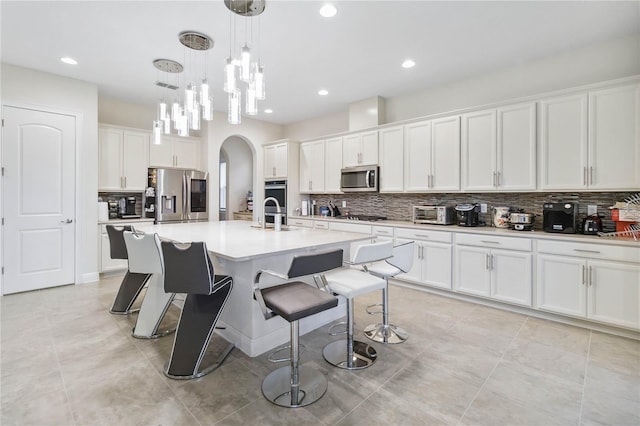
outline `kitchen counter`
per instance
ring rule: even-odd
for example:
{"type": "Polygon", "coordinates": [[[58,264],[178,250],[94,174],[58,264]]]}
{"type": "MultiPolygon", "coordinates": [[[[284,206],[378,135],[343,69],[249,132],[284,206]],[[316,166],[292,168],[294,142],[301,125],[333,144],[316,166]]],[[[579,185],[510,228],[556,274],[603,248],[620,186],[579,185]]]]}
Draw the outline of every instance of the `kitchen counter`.
{"type": "Polygon", "coordinates": [[[98,225],[114,225],[136,223],[153,223],[155,219],[151,218],[140,218],[136,219],[116,219],[102,220],[98,220],[98,225]]]}

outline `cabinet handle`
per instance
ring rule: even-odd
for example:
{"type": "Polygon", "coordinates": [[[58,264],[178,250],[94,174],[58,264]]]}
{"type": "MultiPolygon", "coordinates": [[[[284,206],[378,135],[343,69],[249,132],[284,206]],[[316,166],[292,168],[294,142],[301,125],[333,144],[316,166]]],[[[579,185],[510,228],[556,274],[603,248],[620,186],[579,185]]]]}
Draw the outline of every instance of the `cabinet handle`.
{"type": "Polygon", "coordinates": [[[594,181],[593,174],[593,166],[589,167],[589,184],[592,185],[593,185],[594,181]]]}
{"type": "Polygon", "coordinates": [[[273,170],[272,172],[274,177],[276,176],[276,168],[274,165],[273,170]]]}
{"type": "Polygon", "coordinates": [[[492,254],[488,255],[490,256],[490,263],[489,261],[490,268],[488,269],[493,270],[494,268],[494,255],[492,254]]]}
{"type": "Polygon", "coordinates": [[[499,246],[500,242],[496,241],[485,240],[481,240],[482,243],[489,244],[498,244],[499,246]]]}
{"type": "Polygon", "coordinates": [[[434,179],[433,181],[433,175],[429,175],[429,181],[430,179],[429,186],[431,188],[433,188],[434,184],[433,183],[434,179]]]}
{"type": "Polygon", "coordinates": [[[491,255],[487,254],[485,256],[485,269],[489,270],[489,256],[491,255]]]}
{"type": "Polygon", "coordinates": [[[388,235],[389,235],[389,232],[387,231],[382,231],[380,230],[376,232],[379,234],[388,235]]]}
{"type": "Polygon", "coordinates": [[[496,173],[494,170],[493,175],[493,185],[495,188],[496,184],[496,173]]]}
{"type": "Polygon", "coordinates": [[[585,285],[586,281],[586,266],[582,265],[582,284],[585,285]]]}
{"type": "Polygon", "coordinates": [[[589,253],[593,253],[598,254],[601,252],[599,251],[594,250],[578,249],[574,249],[574,251],[578,252],[589,253]]]}
{"type": "Polygon", "coordinates": [[[587,166],[583,167],[583,185],[587,185],[587,166]]]}
{"type": "Polygon", "coordinates": [[[501,172],[497,171],[499,172],[496,172],[496,187],[499,187],[501,184],[501,172]]]}
{"type": "Polygon", "coordinates": [[[593,286],[593,268],[592,266],[588,266],[589,270],[588,278],[589,286],[593,286]]]}
{"type": "Polygon", "coordinates": [[[127,188],[127,178],[125,175],[124,180],[124,188],[127,188]]]}
{"type": "Polygon", "coordinates": [[[430,236],[429,235],[421,234],[414,234],[415,237],[426,238],[430,238],[430,236]]]}
{"type": "Polygon", "coordinates": [[[420,245],[419,248],[420,246],[420,258],[424,260],[424,246],[420,245]]]}

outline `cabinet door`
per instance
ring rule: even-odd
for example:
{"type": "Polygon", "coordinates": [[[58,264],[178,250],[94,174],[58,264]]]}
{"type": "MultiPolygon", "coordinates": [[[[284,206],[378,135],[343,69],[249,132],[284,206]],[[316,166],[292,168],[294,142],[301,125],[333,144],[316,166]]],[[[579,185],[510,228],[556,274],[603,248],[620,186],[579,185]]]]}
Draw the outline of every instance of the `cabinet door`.
{"type": "Polygon", "coordinates": [[[379,158],[380,162],[380,192],[402,192],[404,188],[403,179],[404,171],[403,167],[404,153],[404,139],[402,126],[380,130],[379,150],[380,152],[379,158]]]}
{"type": "Polygon", "coordinates": [[[343,167],[351,167],[360,165],[361,141],[361,135],[358,134],[343,136],[343,167]]]}
{"type": "Polygon", "coordinates": [[[431,172],[431,189],[440,191],[444,190],[449,191],[456,191],[460,189],[460,116],[455,116],[432,120],[432,147],[431,172]]]}
{"type": "Polygon", "coordinates": [[[537,254],[537,308],[568,315],[586,317],[586,261],[582,259],[553,255],[537,254]]]}
{"type": "Polygon", "coordinates": [[[442,244],[422,242],[423,272],[422,277],[422,281],[428,285],[451,290],[452,286],[451,274],[452,264],[452,252],[451,245],[447,244],[442,244]]]}
{"type": "Polygon", "coordinates": [[[324,141],[315,141],[301,144],[300,149],[300,193],[324,193],[324,141]]]}
{"type": "MultiPolygon", "coordinates": [[[[409,192],[422,191],[430,190],[431,176],[431,121],[426,121],[417,123],[406,125],[404,129],[405,165],[405,190],[409,192]]],[[[458,156],[458,165],[459,163],[459,154],[458,156]]]]}
{"type": "Polygon", "coordinates": [[[275,177],[286,178],[288,174],[288,144],[286,143],[275,145],[275,177]]]}
{"type": "Polygon", "coordinates": [[[536,190],[536,103],[528,103],[498,108],[497,113],[497,145],[496,150],[497,154],[496,185],[499,190],[536,190]]]}
{"type": "Polygon", "coordinates": [[[161,144],[150,144],[149,151],[149,163],[151,167],[175,167],[174,154],[174,143],[172,138],[162,135],[161,144]]]}
{"type": "Polygon", "coordinates": [[[482,248],[462,246],[456,246],[455,251],[455,290],[460,292],[489,297],[491,293],[491,276],[489,268],[489,251],[482,248]]]}
{"type": "Polygon", "coordinates": [[[317,142],[311,142],[309,143],[304,143],[300,145],[300,161],[299,165],[300,185],[300,192],[304,194],[311,193],[312,188],[311,175],[311,171],[313,159],[312,154],[312,144],[317,142]]]}
{"type": "Polygon", "coordinates": [[[588,317],[591,319],[625,327],[640,328],[640,266],[615,262],[588,260],[588,317]]]}
{"type": "Polygon", "coordinates": [[[264,147],[264,174],[265,178],[271,178],[275,177],[277,172],[276,167],[276,147],[272,145],[273,146],[268,146],[264,147]]]}
{"type": "Polygon", "coordinates": [[[586,175],[587,165],[587,94],[545,99],[540,102],[541,119],[540,150],[541,189],[558,190],[568,190],[583,189],[587,187],[586,175]]]}
{"type": "Polygon", "coordinates": [[[325,171],[324,175],[325,181],[325,192],[331,194],[341,193],[340,187],[341,181],[342,155],[342,137],[333,138],[325,140],[325,154],[324,161],[325,171]]]}
{"type": "Polygon", "coordinates": [[[461,160],[462,190],[494,190],[496,178],[496,110],[487,110],[462,115],[462,133],[461,160]]]}
{"type": "MultiPolygon", "coordinates": [[[[411,268],[408,272],[397,275],[397,278],[404,279],[416,282],[422,282],[422,271],[423,267],[422,254],[422,249],[421,242],[416,241],[414,245],[414,251],[413,264],[411,268]]],[[[396,240],[396,244],[399,245],[407,243],[413,241],[413,240],[397,238],[396,240]]]]}
{"type": "Polygon", "coordinates": [[[174,147],[175,163],[176,167],[180,168],[191,169],[198,169],[198,157],[197,153],[198,145],[195,141],[185,140],[176,139],[174,142],[174,147]]]}
{"type": "Polygon", "coordinates": [[[122,189],[123,183],[122,163],[123,155],[123,131],[107,128],[99,128],[99,184],[98,186],[100,190],[110,190],[114,189],[118,190],[122,189]]]}
{"type": "Polygon", "coordinates": [[[594,189],[624,189],[637,190],[640,186],[640,85],[634,85],[593,92],[589,94],[589,188],[594,189]]]}
{"type": "Polygon", "coordinates": [[[149,147],[150,137],[148,133],[138,132],[124,131],[124,152],[123,157],[124,183],[126,189],[143,191],[147,187],[149,160],[149,147]]]}
{"type": "Polygon", "coordinates": [[[361,165],[377,165],[379,161],[378,142],[378,131],[372,131],[370,132],[366,132],[361,135],[361,165]]]}
{"type": "Polygon", "coordinates": [[[492,272],[491,295],[493,298],[507,302],[528,306],[532,306],[532,254],[513,251],[499,250],[491,250],[490,266],[492,272]]]}

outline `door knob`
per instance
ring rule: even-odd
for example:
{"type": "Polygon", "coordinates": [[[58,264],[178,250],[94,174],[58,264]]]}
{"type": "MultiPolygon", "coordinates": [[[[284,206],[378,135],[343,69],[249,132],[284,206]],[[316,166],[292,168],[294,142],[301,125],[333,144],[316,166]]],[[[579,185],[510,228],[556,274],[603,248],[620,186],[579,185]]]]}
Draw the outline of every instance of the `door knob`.
{"type": "Polygon", "coordinates": [[[61,224],[69,224],[73,222],[73,220],[71,219],[67,219],[63,221],[60,221],[61,224]]]}

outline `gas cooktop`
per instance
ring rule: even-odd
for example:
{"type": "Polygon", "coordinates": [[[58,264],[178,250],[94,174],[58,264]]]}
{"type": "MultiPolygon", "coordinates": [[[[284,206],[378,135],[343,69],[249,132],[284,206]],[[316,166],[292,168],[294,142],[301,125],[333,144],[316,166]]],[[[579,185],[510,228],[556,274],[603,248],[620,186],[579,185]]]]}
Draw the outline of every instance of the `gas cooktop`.
{"type": "Polygon", "coordinates": [[[387,220],[387,217],[382,216],[368,215],[349,215],[347,216],[339,216],[340,219],[359,221],[376,221],[387,220]]]}

